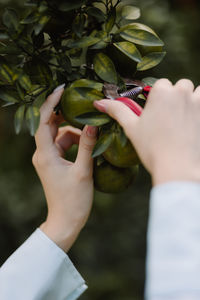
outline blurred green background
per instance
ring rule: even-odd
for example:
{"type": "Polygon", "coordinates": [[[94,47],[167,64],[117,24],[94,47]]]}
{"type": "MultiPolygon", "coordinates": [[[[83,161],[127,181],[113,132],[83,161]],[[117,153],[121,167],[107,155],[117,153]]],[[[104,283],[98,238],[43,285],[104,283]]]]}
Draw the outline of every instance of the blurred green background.
{"type": "MultiPolygon", "coordinates": [[[[104,299],[115,300],[128,300],[143,299],[143,294],[145,275],[146,238],[149,202],[149,194],[151,186],[150,177],[141,166],[140,175],[135,184],[123,194],[117,195],[107,195],[96,192],[93,210],[88,223],[70,252],[70,256],[89,285],[89,290],[80,298],[84,300],[100,300],[104,299]]],[[[46,216],[46,206],[42,188],[33,168],[31,161],[35,146],[34,141],[27,132],[16,137],[13,127],[13,110],[1,108],[0,113],[0,243],[1,247],[0,264],[39,226],[46,216]]],[[[200,13],[198,0],[134,0],[129,2],[140,7],[142,11],[142,17],[140,21],[155,29],[166,44],[167,55],[163,62],[151,72],[152,77],[166,77],[175,82],[182,77],[189,78],[194,81],[195,85],[199,85],[200,71],[200,60],[199,56],[200,42],[199,36],[200,32],[200,13]]],[[[2,14],[4,7],[23,7],[23,0],[1,0],[0,7],[0,15],[2,14]]]]}

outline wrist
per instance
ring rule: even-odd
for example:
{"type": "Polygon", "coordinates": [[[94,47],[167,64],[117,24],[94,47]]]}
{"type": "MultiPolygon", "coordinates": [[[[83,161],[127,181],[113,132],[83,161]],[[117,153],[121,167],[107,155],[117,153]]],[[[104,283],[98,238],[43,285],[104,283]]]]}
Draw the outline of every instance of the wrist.
{"type": "Polygon", "coordinates": [[[158,167],[153,168],[155,169],[151,172],[153,186],[154,186],[162,184],[173,181],[187,181],[200,182],[200,168],[199,168],[195,166],[187,166],[183,164],[179,164],[179,166],[175,161],[175,165],[167,164],[164,166],[161,164],[157,164],[158,167]]]}
{"type": "Polygon", "coordinates": [[[41,223],[40,229],[55,243],[65,252],[67,253],[70,249],[74,243],[77,238],[80,231],[76,227],[68,226],[64,225],[59,222],[55,221],[50,221],[47,219],[42,225],[41,223]]]}

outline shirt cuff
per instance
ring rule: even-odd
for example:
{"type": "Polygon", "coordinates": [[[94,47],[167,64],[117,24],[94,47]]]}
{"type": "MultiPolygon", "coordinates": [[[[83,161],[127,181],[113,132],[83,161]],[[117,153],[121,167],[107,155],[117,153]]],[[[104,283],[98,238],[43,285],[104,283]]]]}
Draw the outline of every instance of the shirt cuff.
{"type": "Polygon", "coordinates": [[[60,248],[39,229],[37,229],[25,242],[21,247],[16,250],[0,269],[0,299],[14,299],[19,300],[23,299],[30,300],[76,300],[87,288],[85,282],[72,263],[64,251],[60,248]]]}
{"type": "Polygon", "coordinates": [[[146,272],[147,276],[145,294],[147,300],[156,299],[195,299],[200,296],[200,184],[193,182],[170,182],[165,184],[159,185],[153,188],[151,192],[150,203],[150,214],[147,241],[148,246],[147,265],[146,272]]]}

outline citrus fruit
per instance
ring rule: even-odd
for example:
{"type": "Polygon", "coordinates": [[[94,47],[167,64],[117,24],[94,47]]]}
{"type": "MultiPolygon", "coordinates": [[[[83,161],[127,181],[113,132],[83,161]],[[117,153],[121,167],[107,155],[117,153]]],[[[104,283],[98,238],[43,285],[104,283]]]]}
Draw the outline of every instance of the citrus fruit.
{"type": "MultiPolygon", "coordinates": [[[[113,127],[110,129],[113,133],[113,137],[111,143],[104,153],[103,152],[103,156],[108,162],[117,167],[124,168],[134,165],[135,165],[139,163],[139,159],[137,154],[131,143],[126,137],[121,127],[116,123],[115,123],[113,127]],[[125,144],[122,140],[122,134],[125,139],[125,144]]],[[[103,129],[100,135],[100,136],[104,134],[104,133],[103,129]]]]}
{"type": "Polygon", "coordinates": [[[124,191],[133,181],[136,177],[138,173],[138,166],[135,166],[134,169],[126,168],[119,168],[112,165],[105,161],[98,166],[95,163],[94,172],[94,182],[95,188],[99,191],[106,193],[116,193],[124,191]]]}
{"type": "Polygon", "coordinates": [[[94,112],[98,111],[94,108],[93,103],[95,100],[99,100],[103,98],[103,94],[97,90],[85,87],[79,87],[75,88],[69,87],[64,92],[61,99],[61,108],[63,116],[71,125],[82,129],[83,125],[75,120],[75,116],[76,117],[82,114],[90,112],[94,112]]]}

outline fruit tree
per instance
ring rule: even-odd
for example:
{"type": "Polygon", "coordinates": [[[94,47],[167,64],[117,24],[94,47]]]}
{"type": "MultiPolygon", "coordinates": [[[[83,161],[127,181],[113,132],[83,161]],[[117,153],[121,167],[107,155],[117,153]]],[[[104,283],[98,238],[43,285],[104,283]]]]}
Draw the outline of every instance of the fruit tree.
{"type": "Polygon", "coordinates": [[[0,99],[5,102],[4,106],[14,105],[16,109],[14,120],[15,130],[18,135],[25,122],[32,136],[36,132],[40,118],[40,107],[48,95],[58,85],[65,83],[66,87],[59,105],[55,109],[55,113],[62,113],[67,123],[80,128],[87,124],[99,127],[98,139],[92,155],[95,159],[94,174],[95,185],[98,190],[105,192],[118,192],[128,187],[136,176],[138,169],[139,159],[136,152],[120,126],[116,122],[106,115],[97,111],[93,105],[94,101],[103,98],[117,99],[127,105],[133,110],[131,103],[134,99],[138,104],[138,115],[141,107],[145,105],[149,90],[156,80],[151,77],[146,77],[144,72],[158,65],[166,54],[163,49],[164,43],[153,30],[144,24],[138,22],[141,13],[139,8],[128,4],[124,1],[116,0],[71,0],[67,1],[43,0],[27,0],[20,17],[13,8],[6,8],[2,18],[2,26],[0,32],[0,99]]]}

